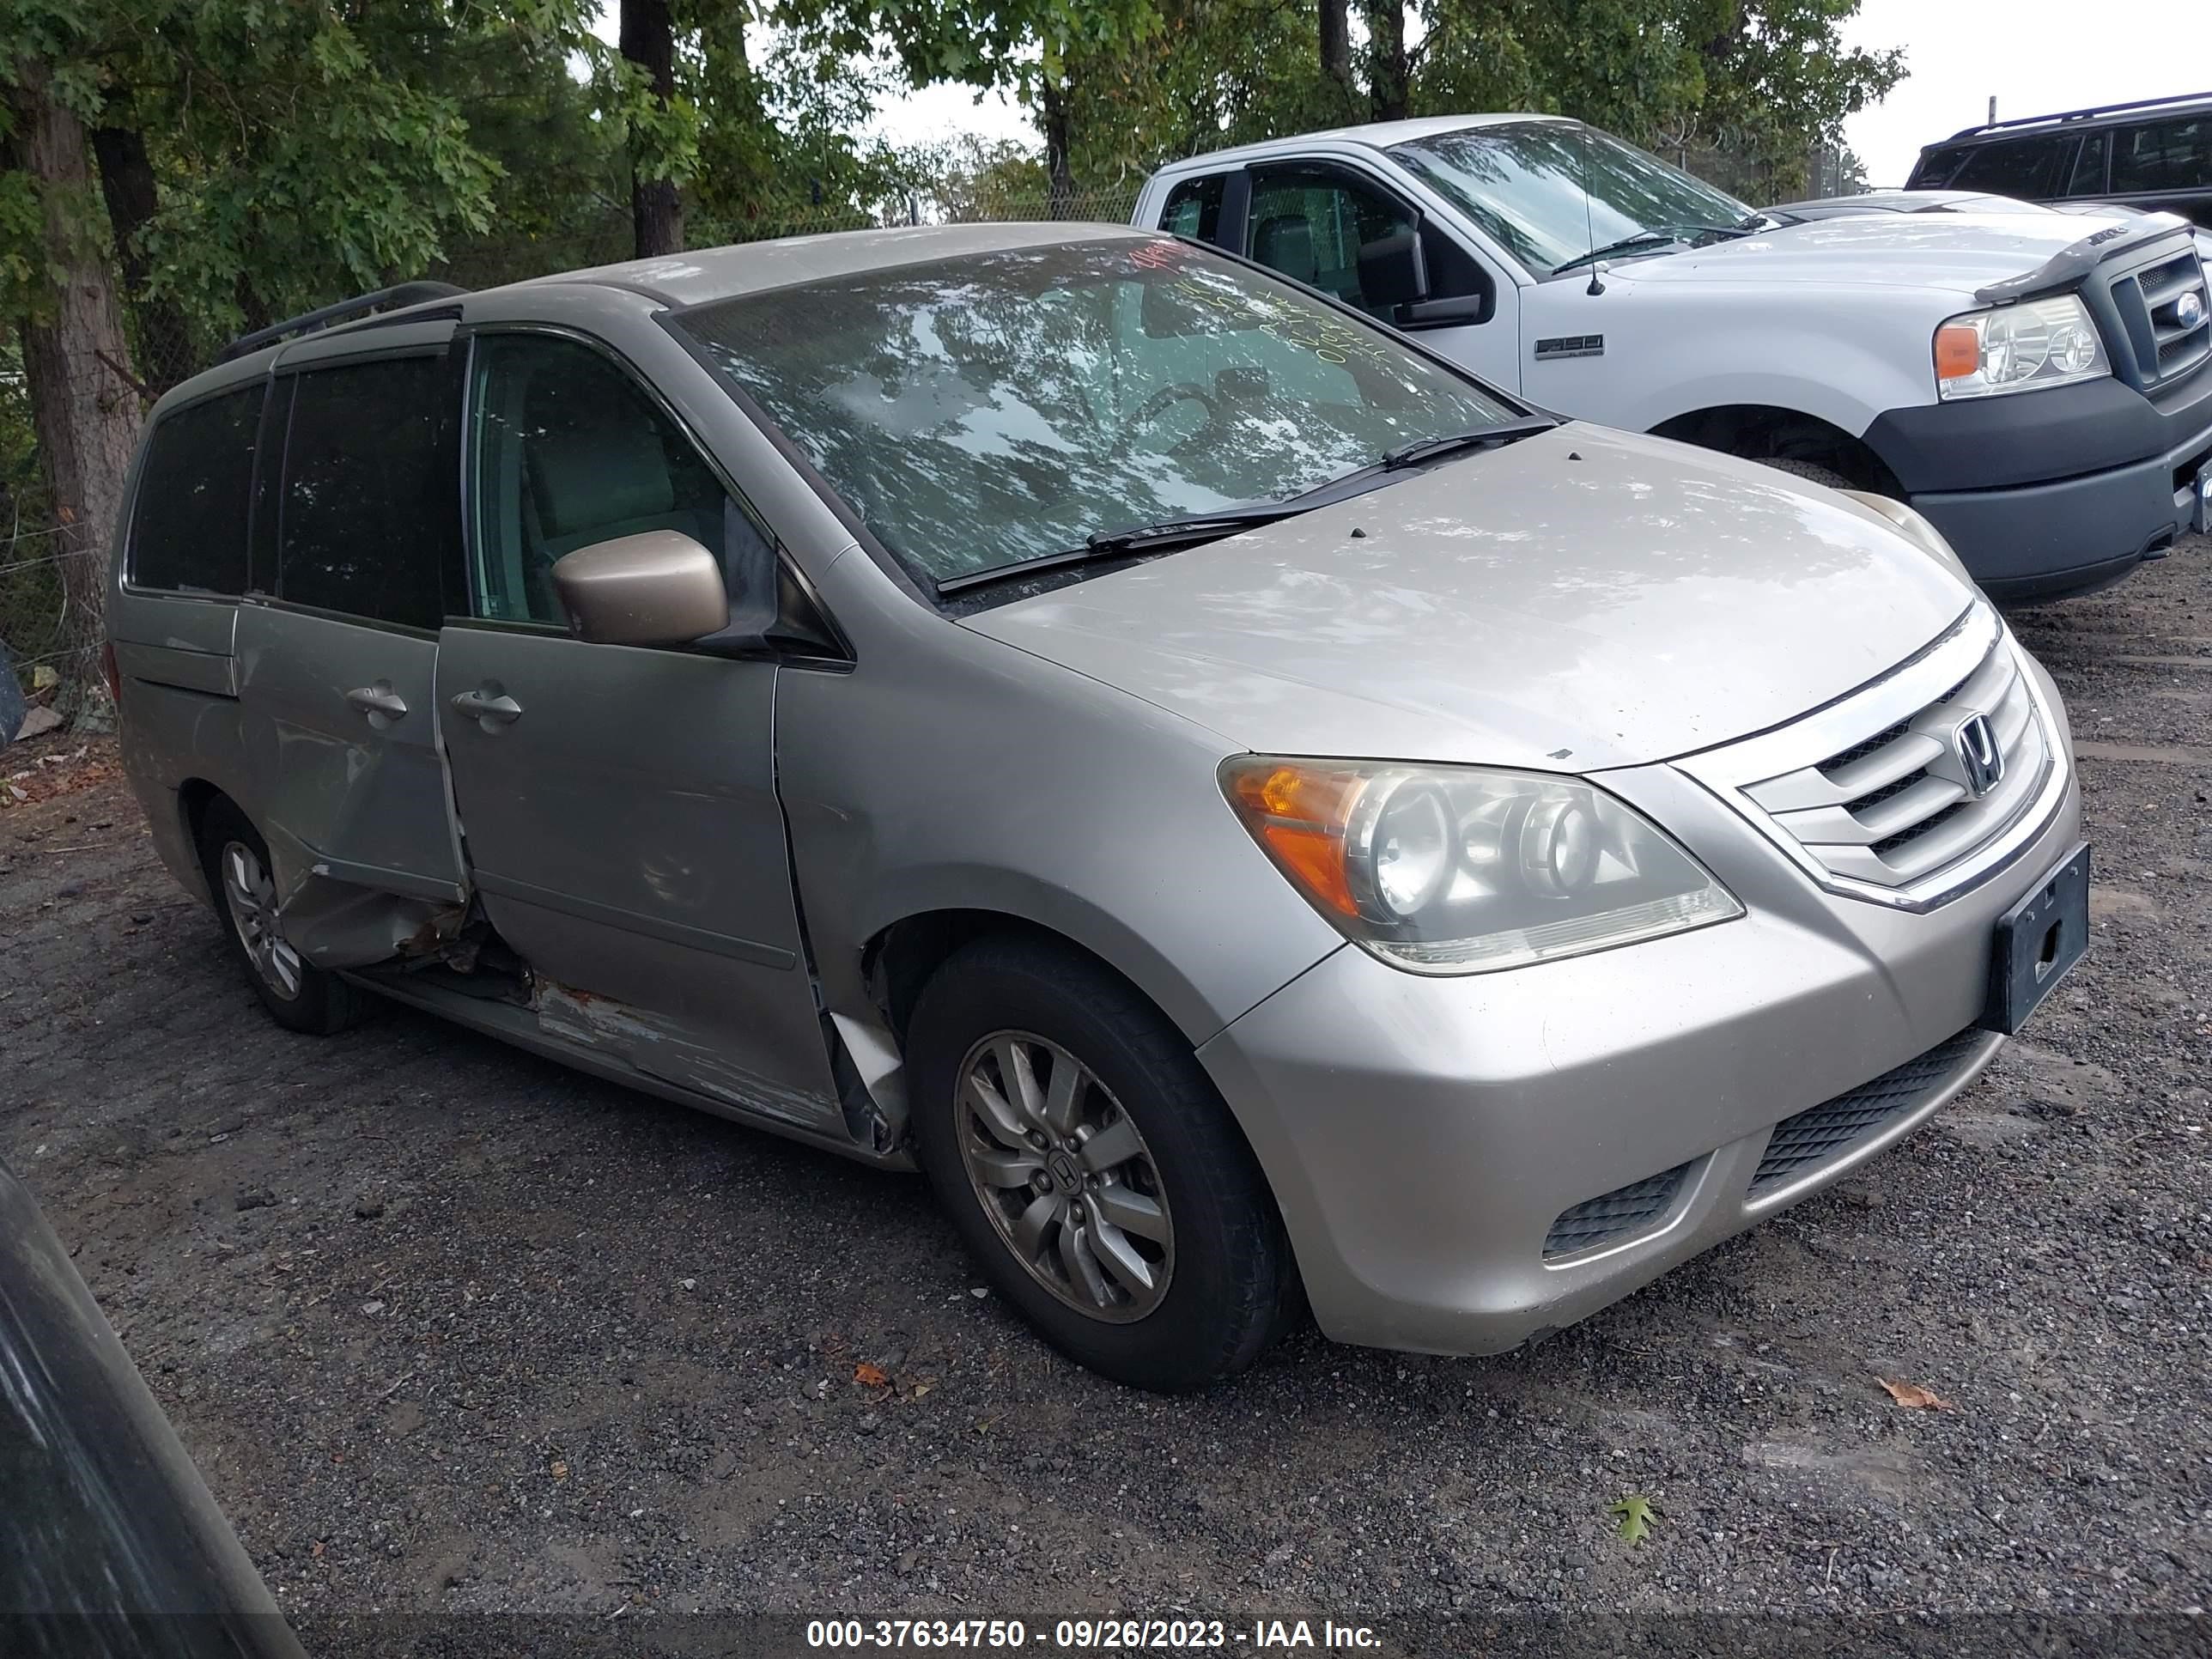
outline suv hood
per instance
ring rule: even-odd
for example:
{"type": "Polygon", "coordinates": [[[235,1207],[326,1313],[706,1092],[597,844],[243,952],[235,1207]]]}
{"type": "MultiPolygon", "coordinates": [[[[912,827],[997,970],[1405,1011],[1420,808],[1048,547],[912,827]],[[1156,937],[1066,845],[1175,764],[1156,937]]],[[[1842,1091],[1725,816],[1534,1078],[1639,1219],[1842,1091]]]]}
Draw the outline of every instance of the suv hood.
{"type": "Polygon", "coordinates": [[[1871,214],[1809,222],[1682,252],[1622,262],[1612,275],[1634,282],[1827,283],[1939,289],[1966,294],[2033,271],[2063,250],[2124,219],[2069,214],[1871,214]]]}
{"type": "Polygon", "coordinates": [[[1938,637],[1972,602],[1970,586],[1872,513],[1836,493],[1761,466],[1662,440],[1576,425],[1453,460],[1348,501],[966,617],[965,627],[1176,712],[1253,751],[1496,764],[1576,773],[1667,759],[1789,720],[1876,677],[1938,637]]]}

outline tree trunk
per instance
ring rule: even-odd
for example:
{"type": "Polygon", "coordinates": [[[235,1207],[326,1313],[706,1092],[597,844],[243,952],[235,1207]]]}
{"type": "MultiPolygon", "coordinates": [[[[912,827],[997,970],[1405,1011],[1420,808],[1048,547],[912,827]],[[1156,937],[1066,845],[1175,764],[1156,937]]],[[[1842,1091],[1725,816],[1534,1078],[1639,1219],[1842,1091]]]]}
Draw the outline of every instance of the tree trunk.
{"type": "Polygon", "coordinates": [[[1065,86],[1046,80],[1040,82],[1039,109],[1045,143],[1048,175],[1048,216],[1055,221],[1075,217],[1075,190],[1070,158],[1071,118],[1065,86]]]}
{"type": "Polygon", "coordinates": [[[1370,39],[1370,97],[1372,119],[1378,121],[1401,120],[1408,115],[1408,65],[1405,39],[1403,0],[1364,0],[1370,39]]]}
{"type": "Polygon", "coordinates": [[[64,603],[64,629],[54,665],[62,679],[64,707],[82,726],[104,721],[105,694],[96,693],[107,552],[112,538],[141,415],[113,276],[102,247],[87,233],[87,221],[95,211],[85,130],[80,119],[52,97],[46,64],[29,57],[17,64],[17,82],[7,94],[14,127],[9,162],[27,173],[40,198],[51,300],[20,325],[20,339],[36,439],[57,519],[64,603]]]}
{"type": "MultiPolygon", "coordinates": [[[[621,0],[617,47],[624,58],[644,70],[652,95],[664,111],[672,104],[675,90],[675,42],[671,0],[621,0]]],[[[684,244],[684,211],[678,185],[672,178],[655,178],[637,165],[635,137],[632,137],[632,204],[635,254],[641,259],[681,252],[684,244]]]]}
{"type": "Polygon", "coordinates": [[[90,136],[111,228],[137,336],[137,360],[143,381],[157,394],[187,377],[198,368],[188,329],[181,311],[173,301],[146,295],[150,264],[143,249],[143,234],[159,208],[155,182],[143,133],[135,127],[109,126],[96,128],[90,136]]]}
{"type": "Polygon", "coordinates": [[[1349,0],[1318,0],[1318,42],[1320,66],[1331,94],[1346,114],[1350,112],[1355,97],[1348,19],[1349,0]]]}

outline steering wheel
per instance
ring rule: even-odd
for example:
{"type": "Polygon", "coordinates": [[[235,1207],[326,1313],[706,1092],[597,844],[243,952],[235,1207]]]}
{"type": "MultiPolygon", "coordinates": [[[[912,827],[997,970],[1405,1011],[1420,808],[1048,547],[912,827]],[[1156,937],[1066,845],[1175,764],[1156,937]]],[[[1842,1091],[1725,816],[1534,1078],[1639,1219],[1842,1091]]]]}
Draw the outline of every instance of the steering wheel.
{"type": "Polygon", "coordinates": [[[1224,414],[1217,398],[1197,386],[1181,383],[1162,388],[1154,393],[1130,416],[1124,431],[1133,433],[1147,424],[1176,404],[1187,401],[1197,403],[1206,410],[1207,419],[1205,426],[1170,447],[1177,448],[1195,440],[1203,432],[1220,423],[1224,414]]]}

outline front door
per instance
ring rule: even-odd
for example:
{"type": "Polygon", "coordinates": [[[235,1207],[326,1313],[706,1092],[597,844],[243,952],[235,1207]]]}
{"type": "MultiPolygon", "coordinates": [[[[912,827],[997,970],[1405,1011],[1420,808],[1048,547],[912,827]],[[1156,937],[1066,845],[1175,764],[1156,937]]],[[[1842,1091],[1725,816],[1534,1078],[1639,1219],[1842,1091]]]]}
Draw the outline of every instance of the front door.
{"type": "Polygon", "coordinates": [[[582,642],[569,636],[549,575],[554,561],[576,548],[649,529],[680,529],[726,558],[761,554],[759,524],[731,495],[687,434],[619,363],[581,341],[538,332],[483,333],[474,341],[466,438],[473,508],[470,546],[472,621],[447,629],[439,652],[437,699],[471,875],[489,921],[537,974],[539,1018],[549,1030],[727,1103],[834,1133],[842,1127],[795,908],[775,775],[773,661],[582,642]]]}
{"type": "Polygon", "coordinates": [[[1358,260],[1361,247],[1412,228],[1417,217],[1414,209],[1378,184],[1341,167],[1317,164],[1285,164],[1252,171],[1246,233],[1248,258],[1328,293],[1381,321],[1416,331],[1422,344],[1509,392],[1521,386],[1515,323],[1510,314],[1515,290],[1437,224],[1423,222],[1420,234],[1433,301],[1483,300],[1479,320],[1421,323],[1364,290],[1358,260]]]}
{"type": "Polygon", "coordinates": [[[451,383],[441,351],[425,350],[279,375],[266,431],[283,435],[280,477],[258,510],[274,517],[274,592],[251,595],[235,624],[240,702],[254,796],[248,811],[269,842],[295,944],[322,966],[349,966],[391,954],[389,927],[330,926],[331,913],[353,905],[359,890],[436,902],[459,901],[465,892],[439,752],[434,686],[438,635],[448,588],[459,586],[460,534],[451,383]]]}

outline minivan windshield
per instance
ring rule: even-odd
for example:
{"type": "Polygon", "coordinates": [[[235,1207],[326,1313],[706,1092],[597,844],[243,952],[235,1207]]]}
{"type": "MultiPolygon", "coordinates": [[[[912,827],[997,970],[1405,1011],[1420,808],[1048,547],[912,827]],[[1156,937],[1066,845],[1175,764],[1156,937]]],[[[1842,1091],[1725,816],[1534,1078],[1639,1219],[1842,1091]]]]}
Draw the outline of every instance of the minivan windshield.
{"type": "Polygon", "coordinates": [[[1383,331],[1285,282],[1181,241],[1122,236],[1000,250],[832,276],[693,308],[678,321],[714,367],[772,417],[874,534],[924,586],[1060,553],[1127,527],[1298,496],[1411,443],[1522,420],[1516,410],[1383,331]]]}
{"type": "Polygon", "coordinates": [[[1518,121],[1465,128],[1401,143],[1387,153],[1431,185],[1536,275],[1544,275],[1592,252],[1652,233],[1653,240],[1641,251],[1663,252],[1674,235],[1694,242],[1704,236],[1750,228],[1758,216],[1749,205],[1602,131],[1572,123],[1518,121]]]}

